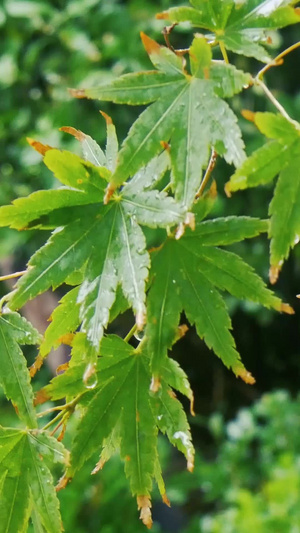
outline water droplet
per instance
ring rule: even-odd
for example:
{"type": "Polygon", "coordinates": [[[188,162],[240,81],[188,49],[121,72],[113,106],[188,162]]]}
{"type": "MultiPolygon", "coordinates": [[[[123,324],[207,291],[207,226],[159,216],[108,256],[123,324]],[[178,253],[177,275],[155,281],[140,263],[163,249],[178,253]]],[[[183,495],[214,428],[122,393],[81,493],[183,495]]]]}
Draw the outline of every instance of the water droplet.
{"type": "Polygon", "coordinates": [[[134,336],[138,341],[142,341],[145,335],[144,330],[138,330],[134,335],[134,336]]]}
{"type": "Polygon", "coordinates": [[[83,382],[86,388],[89,389],[94,389],[96,386],[98,381],[96,371],[96,366],[93,364],[89,363],[87,366],[83,375],[83,382]]]}

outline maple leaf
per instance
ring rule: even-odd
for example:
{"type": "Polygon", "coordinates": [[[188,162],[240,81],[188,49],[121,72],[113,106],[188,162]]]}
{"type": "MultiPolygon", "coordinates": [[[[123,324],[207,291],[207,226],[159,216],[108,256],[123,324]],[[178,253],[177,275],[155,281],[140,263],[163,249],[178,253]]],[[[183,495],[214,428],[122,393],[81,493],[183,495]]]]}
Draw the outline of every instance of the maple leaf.
{"type": "Polygon", "coordinates": [[[128,136],[125,140],[119,153],[116,169],[110,180],[113,187],[117,186],[130,176],[135,173],[161,150],[161,142],[171,141],[170,153],[172,168],[172,185],[175,192],[175,199],[189,208],[192,204],[202,178],[202,169],[207,166],[211,146],[230,163],[238,166],[244,159],[244,146],[236,117],[222,97],[228,97],[240,91],[251,82],[251,76],[219,61],[212,61],[211,48],[203,38],[195,38],[189,52],[191,61],[191,75],[187,74],[183,65],[183,60],[166,47],[161,46],[142,33],[142,40],[153,64],[158,70],[125,75],[107,85],[92,89],[73,91],[75,96],[93,98],[134,105],[153,103],[142,113],[130,129],[128,136]]]}
{"type": "MultiPolygon", "coordinates": [[[[107,174],[111,175],[116,163],[118,148],[114,126],[106,115],[108,138],[105,154],[97,150],[95,141],[81,132],[71,131],[84,144],[84,154],[90,161],[84,160],[73,154],[52,149],[46,150],[44,162],[65,187],[51,191],[39,191],[27,197],[15,201],[13,205],[0,208],[0,225],[9,225],[16,228],[26,228],[55,229],[50,238],[29,261],[27,272],[18,281],[9,301],[10,309],[18,309],[28,301],[50,287],[55,288],[66,282],[70,282],[75,270],[80,281],[80,288],[66,297],[68,307],[72,298],[76,293],[76,302],[71,314],[67,318],[68,334],[78,327],[78,312],[82,331],[86,332],[90,347],[88,358],[95,360],[104,330],[109,320],[109,311],[115,302],[117,287],[121,285],[125,299],[135,312],[138,327],[142,329],[145,319],[145,287],[149,266],[149,255],[146,249],[146,242],[140,224],[152,227],[165,227],[183,222],[186,215],[186,209],[165,193],[153,189],[169,166],[168,155],[163,152],[143,168],[112,197],[107,205],[103,204],[107,186],[107,174]],[[97,160],[101,167],[90,162],[97,160]]],[[[57,324],[66,312],[62,306],[44,341],[40,358],[32,372],[39,366],[51,343],[55,345],[63,334],[62,324],[57,324]]],[[[69,133],[71,128],[65,128],[69,133]]]]}
{"type": "Polygon", "coordinates": [[[25,359],[19,345],[32,344],[37,344],[41,341],[41,337],[35,328],[24,318],[17,313],[5,310],[0,313],[0,351],[1,355],[0,376],[0,385],[3,387],[6,397],[12,401],[19,416],[29,427],[33,428],[37,426],[36,417],[33,405],[33,393],[30,382],[30,378],[25,359]]]}
{"type": "Polygon", "coordinates": [[[270,62],[270,56],[262,45],[267,42],[266,31],[282,28],[300,21],[300,13],[299,8],[294,8],[295,1],[283,0],[247,0],[240,2],[233,0],[209,0],[190,0],[191,7],[173,7],[157,15],[157,19],[167,19],[174,23],[189,22],[194,26],[213,32],[209,37],[224,47],[236,53],[255,58],[263,62],[270,62]]]}
{"type": "Polygon", "coordinates": [[[300,123],[288,121],[285,117],[271,113],[255,113],[253,118],[255,123],[261,132],[272,140],[254,152],[232,176],[226,186],[227,193],[268,183],[279,173],[279,177],[276,185],[273,199],[269,207],[269,213],[271,217],[269,233],[271,240],[270,250],[271,254],[270,261],[271,265],[270,272],[270,279],[272,283],[276,282],[283,263],[288,256],[291,249],[298,243],[300,235],[300,216],[299,212],[300,194],[300,159],[299,155],[300,147],[300,123]]]}
{"type": "Polygon", "coordinates": [[[192,394],[185,374],[175,362],[170,360],[165,362],[160,391],[154,395],[149,388],[151,377],[147,344],[141,343],[137,350],[116,336],[111,335],[103,339],[97,364],[98,384],[91,390],[87,390],[83,382],[84,365],[82,361],[71,367],[62,375],[56,377],[45,389],[48,397],[59,399],[79,392],[83,395],[79,401],[85,408],[83,416],[78,425],[71,452],[70,466],[67,471],[66,477],[72,477],[90,456],[101,451],[99,462],[94,472],[100,469],[116,448],[120,447],[121,456],[124,460],[126,474],[129,479],[132,493],[137,496],[138,505],[141,509],[141,517],[149,527],[150,523],[150,496],[152,488],[152,480],[156,479],[165,501],[165,489],[161,476],[157,452],[157,434],[160,429],[169,439],[187,457],[188,467],[192,471],[194,454],[188,422],[181,405],[172,391],[170,385],[186,395],[192,400],[192,394]]]}
{"type": "Polygon", "coordinates": [[[253,269],[234,253],[218,248],[247,238],[251,238],[268,229],[268,222],[244,217],[230,217],[209,220],[202,222],[203,209],[200,202],[195,208],[196,227],[194,231],[187,229],[185,235],[179,240],[169,238],[159,250],[153,253],[151,274],[152,280],[147,300],[148,318],[145,332],[152,360],[151,365],[154,378],[159,379],[162,367],[167,356],[167,349],[171,347],[176,337],[180,315],[183,310],[191,324],[195,324],[198,334],[223,362],[227,367],[232,369],[234,373],[249,383],[253,383],[255,379],[245,369],[236,350],[235,343],[230,331],[231,323],[224,300],[218,290],[226,291],[238,298],[257,302],[269,308],[292,313],[292,309],[267,289],[262,279],[254,273],[253,269]]]}
{"type": "Polygon", "coordinates": [[[52,476],[49,467],[58,462],[68,465],[68,454],[63,445],[54,438],[39,430],[33,430],[27,431],[0,427],[0,506],[1,528],[8,533],[26,533],[28,525],[28,521],[31,514],[37,523],[49,533],[58,533],[62,531],[62,526],[59,508],[59,502],[57,498],[52,476]]]}

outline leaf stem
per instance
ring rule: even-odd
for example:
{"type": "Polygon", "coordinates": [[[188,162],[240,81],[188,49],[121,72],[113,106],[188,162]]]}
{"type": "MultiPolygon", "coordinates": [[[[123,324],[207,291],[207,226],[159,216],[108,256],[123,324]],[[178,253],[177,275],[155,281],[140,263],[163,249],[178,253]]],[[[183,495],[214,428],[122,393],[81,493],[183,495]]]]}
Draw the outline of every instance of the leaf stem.
{"type": "Polygon", "coordinates": [[[58,415],[48,422],[42,429],[44,431],[50,427],[55,423],[61,419],[63,417],[65,413],[62,410],[58,415]]]}
{"type": "Polygon", "coordinates": [[[137,326],[135,323],[134,325],[128,333],[124,339],[125,342],[129,342],[129,341],[135,333],[137,330],[137,326]]]}
{"type": "Polygon", "coordinates": [[[271,62],[266,65],[260,70],[256,76],[257,80],[261,79],[266,72],[272,67],[281,65],[282,63],[282,58],[291,52],[300,47],[300,41],[298,41],[298,42],[292,45],[282,52],[277,56],[271,62]]]}
{"type": "Polygon", "coordinates": [[[229,61],[227,52],[224,44],[223,41],[219,41],[219,44],[222,55],[224,60],[226,64],[229,64],[229,61]]]}
{"type": "Polygon", "coordinates": [[[209,180],[216,163],[217,155],[216,150],[212,149],[211,155],[208,166],[205,173],[199,188],[197,192],[195,197],[198,198],[202,195],[205,188],[209,180]]]}
{"type": "Polygon", "coordinates": [[[26,269],[25,271],[16,272],[14,273],[2,276],[0,276],[0,282],[16,278],[21,276],[25,274],[26,273],[26,269]]]}
{"type": "Polygon", "coordinates": [[[262,88],[266,95],[272,103],[277,109],[286,119],[287,120],[293,124],[295,124],[295,122],[288,114],[284,108],[275,97],[262,80],[257,78],[255,81],[256,85],[257,85],[262,88]]]}

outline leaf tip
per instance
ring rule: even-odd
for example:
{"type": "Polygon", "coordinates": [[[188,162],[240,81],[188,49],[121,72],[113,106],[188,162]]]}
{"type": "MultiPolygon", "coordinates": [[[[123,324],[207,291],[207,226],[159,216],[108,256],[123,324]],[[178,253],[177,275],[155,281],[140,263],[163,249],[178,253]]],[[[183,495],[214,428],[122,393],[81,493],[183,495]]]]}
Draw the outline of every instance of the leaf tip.
{"type": "Polygon", "coordinates": [[[158,20],[168,20],[169,17],[168,12],[169,11],[162,11],[164,12],[157,13],[155,17],[158,20]]]}
{"type": "Polygon", "coordinates": [[[60,479],[58,482],[58,483],[55,488],[57,493],[58,492],[64,489],[71,480],[72,478],[68,476],[66,475],[68,474],[64,474],[60,479]]]}
{"type": "Polygon", "coordinates": [[[110,116],[104,112],[100,110],[100,114],[102,115],[106,122],[107,126],[113,124],[113,122],[110,116]]]}
{"type": "Polygon", "coordinates": [[[154,393],[158,392],[161,386],[161,382],[159,377],[157,376],[152,376],[150,387],[150,391],[154,393]]]}
{"type": "Polygon", "coordinates": [[[29,145],[39,153],[43,156],[47,153],[46,152],[53,149],[51,146],[47,145],[44,144],[29,137],[26,138],[26,139],[29,145]]]}
{"type": "Polygon", "coordinates": [[[78,99],[82,99],[87,97],[86,94],[85,89],[78,89],[68,88],[68,91],[70,95],[78,99]]]}
{"type": "Polygon", "coordinates": [[[231,187],[230,181],[226,183],[224,189],[225,193],[228,199],[229,198],[232,196],[231,187]]]}
{"type": "Polygon", "coordinates": [[[276,283],[278,279],[281,266],[281,264],[277,264],[279,265],[272,265],[269,270],[269,278],[270,282],[272,285],[276,283]]]}
{"type": "Polygon", "coordinates": [[[59,128],[59,131],[62,131],[67,133],[75,137],[80,142],[84,140],[85,136],[83,132],[72,127],[66,127],[68,126],[59,128]]]}
{"type": "Polygon", "coordinates": [[[235,370],[233,369],[234,372],[236,376],[241,378],[246,384],[253,385],[257,382],[256,381],[252,374],[243,367],[242,367],[235,370]]]}
{"type": "Polygon", "coordinates": [[[140,308],[136,314],[136,325],[138,330],[140,331],[144,328],[146,320],[146,315],[145,310],[143,307],[141,310],[140,308]]]}
{"type": "Polygon", "coordinates": [[[288,304],[284,303],[281,303],[280,310],[280,311],[285,313],[291,315],[295,314],[295,312],[293,308],[288,304]]]}
{"type": "Polygon", "coordinates": [[[148,54],[148,55],[157,54],[159,53],[161,47],[160,46],[158,43],[149,37],[143,32],[140,32],[140,36],[145,49],[148,54]]]}
{"type": "Polygon", "coordinates": [[[242,109],[241,112],[242,116],[247,120],[251,122],[255,122],[255,113],[251,111],[246,109],[242,109]]]}
{"type": "Polygon", "coordinates": [[[152,520],[151,507],[152,507],[150,498],[147,496],[141,495],[143,496],[137,496],[137,501],[138,509],[140,512],[140,518],[145,526],[149,529],[151,529],[153,524],[152,520]]]}
{"type": "Polygon", "coordinates": [[[162,493],[162,499],[163,503],[165,503],[170,509],[171,505],[169,498],[167,496],[166,491],[163,495],[162,493]]]}

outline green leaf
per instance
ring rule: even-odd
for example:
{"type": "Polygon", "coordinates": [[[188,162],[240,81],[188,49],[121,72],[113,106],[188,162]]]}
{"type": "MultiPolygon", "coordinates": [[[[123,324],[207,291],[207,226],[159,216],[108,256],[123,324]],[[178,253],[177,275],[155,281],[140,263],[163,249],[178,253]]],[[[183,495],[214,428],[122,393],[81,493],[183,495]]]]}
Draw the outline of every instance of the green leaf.
{"type": "Polygon", "coordinates": [[[76,155],[66,151],[54,150],[50,150],[45,153],[44,162],[48,168],[52,171],[57,179],[62,183],[67,186],[82,190],[88,194],[94,195],[94,202],[99,202],[103,200],[104,193],[106,186],[106,181],[111,175],[105,167],[100,167],[83,160],[76,155]]]}
{"type": "Polygon", "coordinates": [[[271,217],[269,234],[271,238],[271,260],[270,279],[272,283],[276,282],[284,260],[288,257],[290,250],[299,241],[300,227],[298,211],[300,175],[299,171],[300,125],[296,122],[291,122],[282,116],[271,113],[256,113],[253,118],[260,131],[272,139],[267,144],[255,151],[233,175],[225,188],[228,194],[234,191],[270,182],[279,173],[279,178],[275,190],[274,196],[269,208],[269,213],[271,217]]]}
{"type": "Polygon", "coordinates": [[[38,515],[47,533],[58,533],[62,531],[62,525],[59,510],[59,505],[51,473],[46,463],[52,466],[56,462],[67,463],[67,454],[62,444],[44,433],[37,430],[30,431],[12,430],[8,428],[0,428],[0,454],[1,460],[0,477],[4,479],[0,501],[0,508],[3,530],[12,533],[17,531],[21,533],[27,531],[27,523],[32,508],[38,515]],[[42,452],[45,462],[40,458],[42,452]]]}
{"type": "Polygon", "coordinates": [[[119,147],[118,140],[115,127],[110,117],[106,114],[102,112],[102,114],[106,121],[107,127],[107,139],[105,157],[106,155],[106,165],[108,169],[113,173],[115,169],[117,164],[117,159],[119,147]]]}
{"type": "Polygon", "coordinates": [[[193,42],[190,52],[192,71],[192,77],[182,70],[181,59],[168,49],[159,45],[142,33],[143,42],[152,62],[161,70],[157,73],[151,71],[147,73],[125,76],[102,88],[84,91],[82,95],[134,105],[153,102],[138,118],[131,128],[119,154],[118,165],[110,182],[115,186],[120,185],[131,175],[136,173],[161,151],[161,142],[172,142],[170,151],[175,198],[187,208],[191,207],[202,178],[202,169],[207,167],[211,146],[231,164],[240,165],[244,158],[244,147],[236,117],[227,104],[220,96],[228,96],[240,91],[251,82],[250,76],[231,67],[211,61],[211,49],[204,38],[197,37],[193,42]],[[159,75],[161,81],[155,85],[152,81],[159,75]],[[230,81],[234,76],[235,82],[230,81]]]}
{"type": "MultiPolygon", "coordinates": [[[[94,390],[88,393],[90,399],[82,419],[79,423],[71,452],[71,465],[66,474],[72,476],[93,453],[106,447],[108,441],[110,448],[120,446],[120,453],[125,462],[125,472],[129,479],[132,492],[136,495],[140,504],[144,499],[149,499],[153,478],[159,477],[159,471],[157,453],[157,432],[159,427],[168,434],[171,440],[187,455],[192,469],[193,450],[187,420],[179,402],[171,393],[166,376],[162,382],[162,394],[153,394],[149,389],[151,379],[147,346],[135,349],[114,335],[104,338],[101,347],[101,356],[97,362],[98,384],[94,390]],[[182,437],[186,434],[186,440],[182,437]]],[[[59,375],[53,382],[61,380],[59,375]]],[[[66,372],[71,374],[71,369],[66,372]]],[[[146,500],[143,507],[146,508],[146,500]]]]}
{"type": "Polygon", "coordinates": [[[33,193],[27,197],[16,199],[11,206],[4,206],[0,208],[0,226],[9,226],[15,229],[26,229],[29,223],[52,211],[63,207],[72,206],[83,206],[91,203],[92,197],[83,191],[77,191],[73,189],[65,188],[61,188],[56,190],[38,191],[33,193]]]}
{"type": "Polygon", "coordinates": [[[100,146],[96,142],[95,140],[81,131],[76,129],[72,127],[62,127],[61,130],[72,135],[81,143],[82,151],[83,158],[87,161],[98,167],[102,167],[106,166],[106,157],[100,146]]]}
{"type": "Polygon", "coordinates": [[[31,258],[28,265],[30,267],[26,274],[22,276],[16,285],[16,290],[12,294],[10,302],[10,308],[15,309],[22,307],[26,302],[51,287],[55,288],[62,284],[75,268],[77,270],[84,264],[91,252],[95,232],[99,226],[99,222],[95,216],[95,209],[91,213],[86,212],[84,218],[66,226],[65,228],[59,228],[54,231],[48,242],[35,253],[31,258]]]}
{"type": "Polygon", "coordinates": [[[266,30],[273,30],[300,22],[300,15],[298,10],[289,5],[294,3],[287,0],[276,2],[272,0],[247,0],[243,2],[237,2],[233,0],[224,0],[220,2],[216,0],[189,0],[193,7],[173,7],[156,16],[160,19],[167,19],[174,23],[189,22],[193,25],[208,30],[213,33],[214,40],[224,44],[226,48],[236,53],[252,57],[267,63],[270,59],[262,44],[266,41],[266,30]]]}
{"type": "Polygon", "coordinates": [[[151,272],[152,282],[148,297],[148,319],[146,332],[151,358],[152,371],[156,377],[160,375],[165,364],[167,352],[176,338],[176,329],[181,311],[183,310],[191,324],[195,324],[197,333],[222,360],[224,364],[248,382],[253,382],[253,378],[243,367],[231,333],[231,322],[223,299],[217,289],[225,290],[238,298],[251,300],[280,311],[292,312],[291,308],[282,304],[281,300],[268,290],[263,282],[246,263],[234,254],[215,247],[217,245],[231,244],[247,237],[252,237],[267,229],[267,224],[263,221],[240,217],[228,217],[199,223],[196,217],[196,228],[194,232],[187,230],[185,235],[178,241],[174,240],[166,241],[162,249],[154,255],[151,272]]]}
{"type": "Polygon", "coordinates": [[[118,283],[121,284],[124,295],[136,314],[137,324],[142,327],[145,315],[145,281],[148,275],[149,257],[145,249],[146,245],[143,233],[133,218],[129,218],[122,203],[118,202],[114,206],[107,208],[100,225],[99,231],[102,237],[102,245],[95,250],[88,263],[84,280],[79,291],[78,300],[80,307],[80,315],[82,322],[82,330],[86,331],[88,340],[97,354],[104,329],[109,322],[109,310],[113,304],[118,283]]]}
{"type": "Polygon", "coordinates": [[[6,397],[12,401],[20,418],[30,427],[36,427],[36,417],[33,405],[33,392],[30,383],[30,378],[25,359],[18,344],[36,344],[42,339],[33,326],[18,314],[9,311],[0,313],[0,344],[1,360],[0,383],[5,393],[6,397]]]}
{"type": "Polygon", "coordinates": [[[20,471],[19,476],[11,477],[6,471],[3,478],[3,484],[0,489],[1,498],[0,501],[0,517],[2,530],[8,533],[26,533],[28,526],[28,522],[31,511],[31,498],[30,489],[26,477],[22,476],[20,471]]]}
{"type": "Polygon", "coordinates": [[[40,353],[42,357],[47,356],[52,349],[57,349],[59,345],[63,342],[63,337],[76,331],[80,323],[79,312],[79,306],[77,302],[79,287],[76,287],[71,290],[60,300],[59,305],[55,309],[51,316],[51,322],[45,332],[43,341],[40,347],[40,353]]]}
{"type": "Polygon", "coordinates": [[[166,227],[174,224],[178,224],[184,220],[186,215],[186,209],[165,193],[156,191],[148,191],[140,192],[136,195],[126,196],[126,186],[122,195],[123,202],[122,202],[128,214],[135,218],[139,224],[145,225],[149,227],[166,227]]]}
{"type": "Polygon", "coordinates": [[[278,273],[284,261],[289,255],[290,249],[294,247],[300,241],[300,214],[299,210],[300,200],[300,158],[298,154],[298,157],[292,157],[286,167],[282,169],[278,180],[276,186],[273,199],[270,205],[269,210],[271,217],[270,231],[271,243],[270,251],[271,255],[270,259],[271,263],[271,272],[272,282],[276,281],[278,273]]]}

